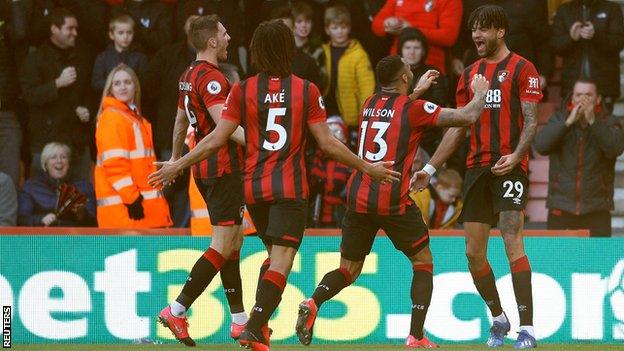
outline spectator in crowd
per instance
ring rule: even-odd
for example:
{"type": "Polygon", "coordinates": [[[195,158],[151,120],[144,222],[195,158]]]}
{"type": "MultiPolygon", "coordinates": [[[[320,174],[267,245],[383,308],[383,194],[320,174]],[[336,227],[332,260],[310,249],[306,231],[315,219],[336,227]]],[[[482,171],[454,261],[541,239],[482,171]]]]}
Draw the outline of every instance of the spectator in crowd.
{"type": "MultiPolygon", "coordinates": [[[[172,138],[178,99],[178,84],[180,76],[195,59],[195,52],[186,37],[183,41],[168,45],[159,50],[149,64],[145,75],[144,86],[149,87],[146,91],[146,100],[150,109],[146,111],[146,115],[153,116],[155,135],[155,143],[158,160],[163,161],[170,160],[172,153],[172,138]]],[[[175,227],[187,227],[190,217],[189,199],[187,190],[189,174],[185,174],[174,183],[163,190],[169,204],[172,218],[175,227]]],[[[191,15],[186,20],[184,29],[187,34],[192,20],[199,16],[191,15]]]]}
{"type": "Polygon", "coordinates": [[[430,229],[453,229],[458,221],[463,205],[460,199],[463,183],[463,179],[457,171],[450,169],[443,169],[437,173],[436,181],[420,192],[414,191],[409,194],[411,198],[421,211],[424,221],[430,229]]]}
{"type": "Polygon", "coordinates": [[[187,18],[192,15],[202,16],[212,14],[217,14],[221,23],[228,29],[228,33],[231,38],[229,45],[227,62],[240,67],[245,71],[247,70],[246,62],[247,56],[244,26],[244,18],[239,1],[207,0],[167,0],[167,2],[177,3],[176,20],[176,38],[179,40],[185,40],[186,34],[184,30],[184,25],[187,18]]]}
{"type": "Polygon", "coordinates": [[[616,159],[624,150],[624,134],[616,119],[603,108],[602,100],[597,83],[592,80],[581,78],[574,85],[572,95],[563,109],[556,112],[550,119],[547,125],[537,135],[535,141],[535,149],[542,154],[549,155],[550,163],[547,207],[549,208],[548,221],[548,229],[589,229],[592,236],[611,236],[611,216],[609,211],[613,209],[614,181],[614,168],[616,159]]]}
{"type": "MultiPolygon", "coordinates": [[[[325,79],[317,62],[308,54],[304,51],[302,47],[296,47],[295,52],[295,56],[292,63],[292,72],[296,75],[312,82],[320,89],[325,86],[325,79]]],[[[279,19],[291,29],[294,31],[294,23],[290,7],[286,6],[276,8],[272,14],[272,19],[279,19]]]]}
{"type": "MultiPolygon", "coordinates": [[[[426,39],[420,30],[408,27],[403,29],[399,37],[398,46],[402,57],[410,66],[415,77],[421,77],[429,70],[435,70],[440,71],[438,67],[427,65],[424,61],[427,56],[428,50],[428,45],[426,39]]],[[[419,99],[426,100],[445,107],[449,105],[447,96],[448,92],[448,78],[444,75],[439,75],[434,83],[419,99]]],[[[435,127],[427,130],[424,134],[420,147],[425,149],[430,155],[434,153],[442,137],[442,129],[435,127]]],[[[416,86],[418,80],[414,79],[410,88],[411,92],[416,86]]]]}
{"type": "Polygon", "coordinates": [[[51,142],[44,147],[39,161],[44,172],[36,175],[25,182],[23,187],[19,194],[18,223],[23,226],[96,226],[95,213],[95,200],[93,188],[90,182],[82,179],[72,178],[69,174],[71,153],[70,147],[61,143],[51,142]],[[64,211],[59,208],[59,193],[63,184],[71,185],[86,198],[86,203],[64,211]]]}
{"type": "MultiPolygon", "coordinates": [[[[423,33],[419,29],[409,27],[402,30],[398,41],[399,53],[402,57],[410,66],[415,77],[421,77],[429,70],[435,70],[440,71],[440,68],[425,63],[425,59],[429,51],[429,47],[423,33]]],[[[436,78],[435,84],[430,87],[419,99],[423,99],[445,107],[449,105],[447,96],[448,84],[447,76],[441,75],[436,78]]],[[[415,88],[418,81],[414,78],[410,91],[415,88]]]]}
{"type": "Polygon", "coordinates": [[[22,133],[17,113],[19,90],[19,83],[18,83],[15,51],[17,42],[24,40],[26,28],[22,3],[14,1],[10,2],[2,1],[0,5],[0,171],[11,178],[14,187],[18,185],[20,174],[20,151],[22,139],[22,133]]]}
{"type": "Polygon", "coordinates": [[[325,30],[330,40],[323,47],[325,58],[325,66],[328,76],[328,83],[324,91],[325,106],[328,116],[339,115],[345,122],[349,130],[349,145],[353,146],[357,138],[359,111],[367,97],[373,94],[375,87],[375,77],[367,53],[357,39],[350,39],[351,17],[347,9],[341,5],[327,8],[325,15],[325,30]]]}
{"type": "MultiPolygon", "coordinates": [[[[510,28],[506,34],[506,42],[510,50],[517,53],[521,56],[534,63],[540,75],[542,90],[546,87],[546,77],[552,76],[554,58],[550,43],[550,26],[548,22],[548,9],[547,2],[542,0],[525,0],[521,1],[511,0],[464,0],[464,13],[470,13],[481,5],[494,4],[501,6],[507,14],[510,28]]],[[[479,58],[471,38],[472,28],[468,28],[468,18],[464,16],[459,37],[456,44],[453,48],[454,57],[452,66],[454,75],[460,76],[465,67],[473,63],[479,58]]]]}
{"type": "Polygon", "coordinates": [[[17,223],[17,215],[18,205],[16,189],[12,179],[6,174],[0,171],[0,199],[3,199],[0,202],[0,226],[15,226],[17,223]]]}
{"type": "Polygon", "coordinates": [[[137,44],[140,44],[140,48],[148,57],[152,57],[159,49],[173,41],[173,6],[163,3],[159,0],[123,0],[123,3],[113,8],[111,13],[112,17],[123,13],[131,16],[137,24],[136,33],[135,31],[137,44]]]}
{"type": "Polygon", "coordinates": [[[122,63],[126,64],[141,76],[147,68],[148,62],[146,56],[135,48],[133,44],[135,22],[129,15],[121,14],[111,19],[109,25],[109,37],[112,42],[105,51],[99,54],[95,61],[91,83],[92,89],[97,93],[101,94],[105,84],[107,76],[112,69],[122,63]]]}
{"type": "Polygon", "coordinates": [[[603,95],[603,102],[609,111],[612,111],[614,100],[620,96],[620,58],[619,53],[624,47],[624,22],[620,5],[616,2],[604,0],[574,0],[563,4],[558,8],[553,25],[552,44],[556,53],[563,57],[563,63],[561,89],[562,98],[567,96],[572,89],[577,78],[581,76],[592,78],[598,84],[598,91],[603,95]]]}
{"type": "Polygon", "coordinates": [[[463,9],[461,0],[420,0],[406,1],[388,0],[384,6],[374,18],[372,25],[373,32],[378,36],[383,37],[387,35],[393,36],[394,44],[391,50],[391,54],[398,53],[398,37],[403,29],[407,27],[414,27],[420,29],[427,39],[430,49],[425,62],[440,69],[441,73],[446,73],[446,51],[455,44],[460,30],[463,9]]]}
{"type": "Polygon", "coordinates": [[[100,107],[96,132],[96,141],[98,158],[95,173],[95,186],[97,201],[97,215],[99,227],[106,228],[144,228],[167,227],[172,225],[166,200],[160,191],[147,184],[147,176],[156,170],[151,125],[140,113],[140,85],[135,72],[125,64],[121,64],[112,70],[107,79],[100,107]]]}
{"type": "Polygon", "coordinates": [[[72,147],[72,171],[74,175],[85,175],[90,173],[90,158],[89,143],[92,137],[91,101],[89,82],[91,75],[91,59],[84,47],[75,44],[78,33],[78,23],[75,15],[63,8],[55,8],[48,16],[50,23],[50,38],[35,51],[29,54],[21,69],[19,77],[24,99],[28,104],[30,116],[29,121],[30,147],[32,154],[31,175],[42,171],[39,163],[42,147],[52,141],[62,142],[72,147]]]}
{"type": "Polygon", "coordinates": [[[65,8],[75,15],[80,26],[81,26],[80,37],[84,44],[88,47],[90,52],[96,53],[102,51],[106,46],[106,35],[109,7],[106,2],[99,0],[20,0],[12,2],[18,2],[22,3],[26,12],[26,20],[28,24],[28,40],[31,45],[37,47],[48,40],[49,34],[49,16],[56,8],[65,8]]]}
{"type": "Polygon", "coordinates": [[[294,32],[295,43],[297,47],[310,56],[315,59],[318,64],[322,66],[322,57],[323,51],[320,39],[313,35],[313,19],[314,15],[312,7],[308,3],[301,1],[293,3],[292,10],[292,17],[294,32]]]}
{"type": "MultiPolygon", "coordinates": [[[[346,187],[347,181],[351,173],[351,169],[347,166],[326,156],[321,150],[317,150],[315,156],[311,173],[310,190],[310,199],[314,199],[310,204],[312,207],[312,224],[317,227],[334,228],[338,226],[341,222],[346,209],[346,187]]],[[[344,144],[347,145],[348,130],[342,118],[337,116],[333,116],[328,118],[326,122],[333,135],[344,144]]]]}

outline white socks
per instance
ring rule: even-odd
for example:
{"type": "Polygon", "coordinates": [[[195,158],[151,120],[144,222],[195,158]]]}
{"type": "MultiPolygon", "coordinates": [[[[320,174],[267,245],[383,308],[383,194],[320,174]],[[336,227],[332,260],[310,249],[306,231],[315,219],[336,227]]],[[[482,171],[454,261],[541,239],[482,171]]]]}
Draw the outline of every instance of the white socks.
{"type": "Polygon", "coordinates": [[[240,325],[244,325],[247,323],[248,319],[247,313],[243,311],[243,312],[231,314],[233,324],[234,323],[240,325]]]}
{"type": "Polygon", "coordinates": [[[183,305],[178,302],[174,300],[170,305],[171,309],[171,312],[174,316],[179,317],[184,316],[186,313],[186,309],[183,305]]]}
{"type": "Polygon", "coordinates": [[[523,330],[525,331],[535,339],[534,328],[533,326],[520,326],[520,330],[522,331],[523,330]]]}
{"type": "Polygon", "coordinates": [[[508,321],[506,315],[503,313],[502,313],[498,316],[493,317],[493,320],[500,323],[504,323],[508,321]]]}

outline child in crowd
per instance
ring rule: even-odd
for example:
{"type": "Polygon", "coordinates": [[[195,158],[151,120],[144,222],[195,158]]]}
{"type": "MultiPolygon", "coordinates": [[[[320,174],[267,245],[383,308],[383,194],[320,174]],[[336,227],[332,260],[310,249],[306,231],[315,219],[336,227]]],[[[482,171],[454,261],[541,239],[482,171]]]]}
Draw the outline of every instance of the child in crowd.
{"type": "Polygon", "coordinates": [[[323,64],[322,59],[323,51],[320,40],[317,36],[312,35],[313,21],[313,15],[314,15],[312,7],[306,3],[300,1],[293,4],[292,8],[293,28],[296,46],[316,60],[321,67],[323,64]]]}
{"type": "Polygon", "coordinates": [[[462,202],[460,198],[463,184],[463,180],[457,171],[450,169],[444,169],[439,171],[434,185],[430,185],[422,191],[418,192],[411,192],[410,196],[419,208],[422,214],[424,220],[430,229],[450,229],[454,228],[462,209],[462,202]]]}
{"type": "Polygon", "coordinates": [[[325,66],[328,76],[328,83],[324,93],[327,116],[338,115],[343,118],[349,130],[349,145],[354,146],[357,139],[359,112],[365,100],[374,93],[375,85],[375,78],[368,55],[361,44],[355,39],[350,39],[351,17],[347,9],[342,6],[335,6],[325,9],[325,31],[331,40],[323,46],[325,58],[325,66]]]}
{"type": "Polygon", "coordinates": [[[109,23],[109,38],[113,41],[105,51],[99,54],[95,60],[91,84],[92,88],[96,93],[101,94],[105,84],[108,74],[121,63],[123,63],[130,67],[141,77],[148,64],[147,57],[141,52],[136,50],[133,46],[135,23],[131,17],[125,14],[121,14],[112,18],[109,23]]]}

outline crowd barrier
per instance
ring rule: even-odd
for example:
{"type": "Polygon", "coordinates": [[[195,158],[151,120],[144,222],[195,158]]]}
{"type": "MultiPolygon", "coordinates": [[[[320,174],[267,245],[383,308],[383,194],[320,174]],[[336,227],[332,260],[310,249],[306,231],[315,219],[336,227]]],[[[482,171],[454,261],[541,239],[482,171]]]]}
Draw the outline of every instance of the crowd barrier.
{"type": "MultiPolygon", "coordinates": [[[[209,243],[209,238],[191,236],[187,230],[167,230],[125,231],[82,228],[0,228],[0,305],[12,307],[12,343],[128,343],[144,337],[165,342],[173,340],[171,334],[156,323],[155,318],[160,309],[178,294],[193,264],[209,243]]],[[[616,343],[624,341],[624,238],[587,238],[587,231],[554,232],[546,231],[527,231],[526,248],[533,271],[534,312],[537,337],[544,342],[592,341],[616,343]]],[[[411,303],[409,294],[412,272],[409,262],[397,252],[387,238],[379,237],[367,259],[361,277],[351,286],[324,305],[315,328],[315,343],[401,343],[409,331],[411,303]]],[[[478,295],[467,270],[462,231],[432,231],[431,248],[434,255],[434,293],[426,324],[427,333],[437,342],[473,342],[485,340],[491,322],[486,307],[478,295]]],[[[281,304],[271,320],[272,340],[296,344],[294,329],[298,303],[311,294],[323,275],[338,266],[339,230],[309,230],[296,258],[281,304]]],[[[192,336],[201,343],[229,343],[229,312],[218,276],[193,306],[190,320],[192,336]]],[[[512,330],[518,330],[518,321],[509,268],[501,237],[493,237],[490,242],[489,259],[496,276],[503,306],[512,322],[512,330]]],[[[249,311],[252,306],[259,266],[267,256],[258,237],[248,237],[240,254],[245,306],[249,311]]]]}

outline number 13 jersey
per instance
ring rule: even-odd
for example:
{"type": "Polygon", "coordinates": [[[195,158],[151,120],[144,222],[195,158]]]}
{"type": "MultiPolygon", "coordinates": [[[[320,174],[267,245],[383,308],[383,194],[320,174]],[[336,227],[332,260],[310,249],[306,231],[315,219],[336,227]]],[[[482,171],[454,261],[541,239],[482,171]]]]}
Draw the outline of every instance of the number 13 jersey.
{"type": "Polygon", "coordinates": [[[347,184],[347,204],[349,209],[361,213],[369,213],[383,215],[401,215],[405,213],[407,205],[412,203],[409,197],[409,184],[411,173],[411,167],[417,149],[424,132],[427,128],[435,126],[441,109],[436,104],[422,100],[412,101],[405,95],[386,93],[377,93],[367,99],[360,114],[360,129],[358,135],[358,156],[369,162],[388,161],[395,161],[393,169],[401,173],[401,181],[384,184],[374,181],[367,175],[358,171],[353,172],[347,184]]]}
{"type": "Polygon", "coordinates": [[[282,78],[269,76],[261,73],[233,86],[225,104],[222,117],[240,125],[245,129],[246,145],[244,172],[244,185],[245,203],[250,204],[281,199],[307,199],[309,194],[304,154],[306,142],[309,134],[307,126],[318,123],[325,123],[326,117],[323,100],[317,87],[313,84],[294,75],[282,78]]]}

